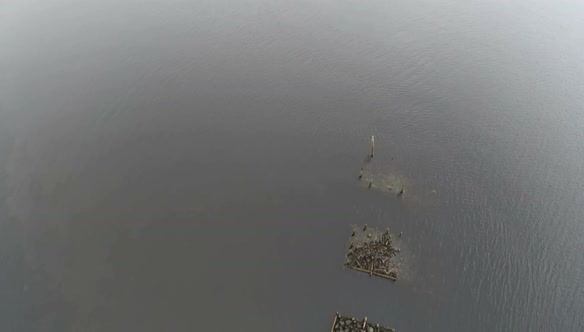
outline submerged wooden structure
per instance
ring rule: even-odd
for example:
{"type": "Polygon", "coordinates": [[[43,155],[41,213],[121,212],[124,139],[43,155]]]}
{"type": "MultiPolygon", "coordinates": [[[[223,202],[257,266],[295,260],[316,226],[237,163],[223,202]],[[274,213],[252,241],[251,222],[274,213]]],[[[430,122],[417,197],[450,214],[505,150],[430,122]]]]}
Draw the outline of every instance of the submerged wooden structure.
{"type": "Polygon", "coordinates": [[[399,268],[396,257],[399,253],[400,249],[394,247],[392,237],[388,229],[385,231],[380,231],[365,227],[354,227],[352,231],[345,266],[355,270],[367,273],[371,276],[373,275],[396,281],[399,272],[399,268]]]}
{"type": "Polygon", "coordinates": [[[360,320],[350,317],[341,315],[337,312],[334,317],[333,323],[331,328],[331,332],[395,332],[394,328],[389,328],[383,327],[378,324],[373,324],[368,322],[366,316],[364,319],[360,320]]]}

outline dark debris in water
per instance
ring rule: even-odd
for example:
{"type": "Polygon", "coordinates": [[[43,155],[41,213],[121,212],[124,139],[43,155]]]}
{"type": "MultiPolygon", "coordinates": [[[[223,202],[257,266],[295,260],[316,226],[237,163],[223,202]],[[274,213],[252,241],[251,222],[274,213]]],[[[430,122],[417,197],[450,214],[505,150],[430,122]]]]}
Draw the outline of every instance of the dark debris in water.
{"type": "Polygon", "coordinates": [[[394,328],[389,328],[383,327],[378,324],[374,324],[367,322],[367,317],[361,320],[346,316],[341,315],[337,312],[334,317],[333,325],[330,332],[395,332],[394,328]]]}
{"type": "Polygon", "coordinates": [[[382,232],[369,228],[369,230],[366,225],[364,228],[353,228],[347,258],[345,265],[350,268],[363,272],[396,281],[399,270],[396,257],[399,254],[400,250],[394,247],[394,243],[391,235],[389,229],[382,232]]]}

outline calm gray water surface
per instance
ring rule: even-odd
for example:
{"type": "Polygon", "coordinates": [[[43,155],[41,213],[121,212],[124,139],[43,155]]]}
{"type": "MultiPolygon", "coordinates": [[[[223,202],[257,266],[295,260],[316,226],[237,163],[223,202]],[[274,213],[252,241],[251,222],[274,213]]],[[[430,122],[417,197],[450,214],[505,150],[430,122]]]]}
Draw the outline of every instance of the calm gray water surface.
{"type": "Polygon", "coordinates": [[[138,1],[6,0],[0,6],[0,331],[328,331],[335,311],[369,319],[405,331],[584,331],[584,4],[580,1],[347,0],[297,1],[244,0],[240,1],[138,1]],[[351,225],[363,223],[402,231],[403,276],[395,284],[341,267],[351,225]],[[358,187],[355,180],[371,135],[376,135],[375,168],[408,183],[404,198],[358,187]]]}

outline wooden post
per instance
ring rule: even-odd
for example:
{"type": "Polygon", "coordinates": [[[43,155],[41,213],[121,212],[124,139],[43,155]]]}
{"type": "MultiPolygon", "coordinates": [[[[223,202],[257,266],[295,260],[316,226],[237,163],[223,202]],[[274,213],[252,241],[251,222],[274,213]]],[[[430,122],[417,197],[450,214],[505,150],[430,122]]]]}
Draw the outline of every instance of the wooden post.
{"type": "Polygon", "coordinates": [[[339,313],[337,312],[334,317],[333,323],[331,328],[331,332],[334,332],[334,328],[336,325],[337,320],[339,316],[339,313]]]}
{"type": "Polygon", "coordinates": [[[374,136],[371,136],[371,150],[370,157],[373,158],[374,156],[374,136]]]}

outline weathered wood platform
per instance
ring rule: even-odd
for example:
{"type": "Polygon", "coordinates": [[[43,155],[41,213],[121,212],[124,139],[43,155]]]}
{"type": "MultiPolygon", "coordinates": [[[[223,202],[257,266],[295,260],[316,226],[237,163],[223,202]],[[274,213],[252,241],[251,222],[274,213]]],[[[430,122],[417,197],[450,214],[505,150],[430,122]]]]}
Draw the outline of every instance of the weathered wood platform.
{"type": "Polygon", "coordinates": [[[355,270],[367,273],[371,276],[373,275],[396,281],[399,270],[396,258],[400,250],[393,246],[393,240],[389,230],[381,231],[369,228],[365,225],[364,227],[354,227],[352,231],[345,266],[355,270]]]}
{"type": "Polygon", "coordinates": [[[331,328],[331,332],[395,332],[394,328],[389,328],[383,327],[378,324],[373,324],[368,322],[366,317],[361,320],[346,316],[341,315],[337,312],[334,317],[333,323],[331,328]]]}

